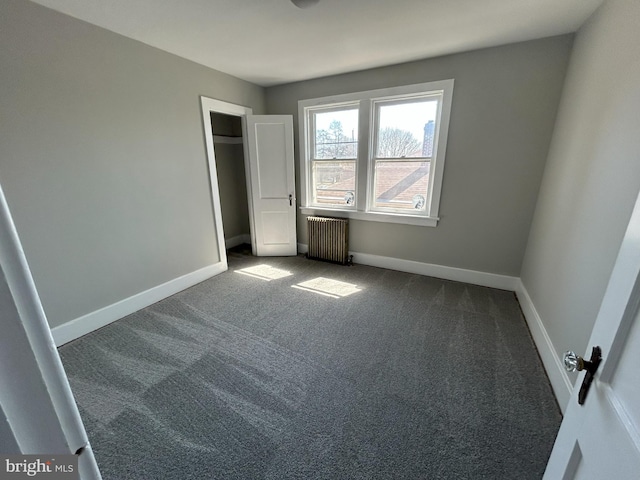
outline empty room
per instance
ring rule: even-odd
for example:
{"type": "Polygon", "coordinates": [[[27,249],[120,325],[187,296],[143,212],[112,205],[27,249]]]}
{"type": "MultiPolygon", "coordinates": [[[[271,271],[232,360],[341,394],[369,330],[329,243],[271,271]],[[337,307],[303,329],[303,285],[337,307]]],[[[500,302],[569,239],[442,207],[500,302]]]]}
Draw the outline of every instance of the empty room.
{"type": "Polygon", "coordinates": [[[37,478],[51,472],[68,479],[565,479],[636,478],[640,465],[640,270],[640,7],[638,0],[349,0],[166,0],[3,0],[0,5],[0,279],[0,478],[37,478]]]}

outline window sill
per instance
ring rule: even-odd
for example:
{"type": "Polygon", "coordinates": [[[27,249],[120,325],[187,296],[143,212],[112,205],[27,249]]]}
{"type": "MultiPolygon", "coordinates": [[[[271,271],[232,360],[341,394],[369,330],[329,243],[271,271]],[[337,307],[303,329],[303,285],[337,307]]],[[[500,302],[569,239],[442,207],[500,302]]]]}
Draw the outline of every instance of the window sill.
{"type": "Polygon", "coordinates": [[[373,212],[349,211],[336,209],[313,207],[300,207],[300,212],[305,215],[331,215],[340,218],[346,218],[358,220],[410,225],[436,227],[438,222],[439,218],[435,217],[421,217],[408,215],[373,212]]]}

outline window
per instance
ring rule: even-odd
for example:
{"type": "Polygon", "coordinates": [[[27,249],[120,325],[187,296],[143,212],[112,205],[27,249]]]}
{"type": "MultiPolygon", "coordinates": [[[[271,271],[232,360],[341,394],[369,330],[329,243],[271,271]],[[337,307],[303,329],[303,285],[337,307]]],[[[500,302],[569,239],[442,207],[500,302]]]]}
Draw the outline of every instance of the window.
{"type": "Polygon", "coordinates": [[[351,208],[355,207],[356,173],[356,167],[358,144],[358,105],[349,105],[315,110],[310,112],[309,131],[308,137],[311,145],[309,159],[310,165],[312,205],[351,208]]]}
{"type": "Polygon", "coordinates": [[[444,165],[447,133],[453,86],[453,80],[444,81],[309,100],[299,101],[302,195],[302,211],[307,214],[326,213],[358,219],[432,226],[437,225],[440,194],[444,165]]]}

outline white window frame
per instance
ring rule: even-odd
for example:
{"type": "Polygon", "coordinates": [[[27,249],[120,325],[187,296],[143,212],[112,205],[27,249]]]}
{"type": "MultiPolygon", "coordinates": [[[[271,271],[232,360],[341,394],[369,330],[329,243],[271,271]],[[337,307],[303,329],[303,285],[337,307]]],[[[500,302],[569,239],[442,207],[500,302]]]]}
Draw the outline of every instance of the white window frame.
{"type": "Polygon", "coordinates": [[[454,79],[439,81],[304,100],[298,101],[299,137],[300,150],[299,154],[301,202],[300,212],[306,215],[326,215],[372,221],[437,227],[447,143],[454,79]],[[435,149],[430,168],[430,185],[425,213],[412,213],[392,212],[372,209],[373,197],[374,128],[376,124],[375,113],[375,102],[400,101],[411,97],[420,98],[432,94],[442,94],[436,124],[435,149]],[[310,157],[312,145],[309,140],[310,130],[309,120],[311,111],[335,107],[351,105],[359,101],[358,144],[358,156],[356,166],[356,199],[355,206],[331,207],[313,205],[312,200],[310,157]]]}
{"type": "MultiPolygon", "coordinates": [[[[313,190],[311,184],[313,177],[313,162],[326,162],[355,161],[356,183],[358,178],[358,159],[359,155],[353,158],[321,159],[316,159],[313,154],[316,148],[315,141],[315,125],[313,120],[311,120],[312,115],[308,115],[307,120],[307,136],[305,137],[308,143],[306,162],[308,169],[307,184],[310,197],[302,197],[307,200],[306,204],[315,208],[321,209],[326,208],[341,208],[351,211],[355,211],[357,207],[357,198],[353,205],[345,205],[342,207],[333,207],[319,204],[314,201],[313,190]]],[[[348,103],[332,104],[328,106],[317,106],[313,108],[313,112],[327,112],[359,109],[358,102],[346,102],[348,103]]]]}

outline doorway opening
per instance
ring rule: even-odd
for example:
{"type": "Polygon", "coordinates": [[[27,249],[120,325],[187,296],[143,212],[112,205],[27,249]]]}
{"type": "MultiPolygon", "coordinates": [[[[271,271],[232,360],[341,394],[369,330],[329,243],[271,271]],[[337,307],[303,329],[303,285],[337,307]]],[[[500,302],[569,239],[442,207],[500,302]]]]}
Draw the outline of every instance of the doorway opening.
{"type": "Polygon", "coordinates": [[[226,250],[242,244],[251,244],[251,239],[246,174],[244,160],[244,153],[241,117],[212,111],[210,113],[220,199],[225,246],[226,250]]]}
{"type": "MultiPolygon", "coordinates": [[[[201,96],[201,102],[211,189],[211,197],[219,258],[224,271],[227,267],[226,245],[240,244],[246,241],[246,225],[242,195],[240,165],[236,162],[233,166],[236,171],[228,172],[221,166],[220,172],[234,179],[230,186],[226,184],[225,178],[219,179],[216,156],[224,149],[223,145],[241,145],[243,151],[247,206],[252,254],[258,256],[274,256],[297,255],[297,247],[294,160],[293,155],[293,117],[289,115],[252,115],[253,109],[201,96]],[[225,197],[227,214],[224,220],[221,205],[221,192],[225,197]],[[214,146],[214,136],[218,141],[218,148],[214,146]],[[239,211],[233,211],[232,205],[239,207],[239,211]],[[237,119],[241,121],[241,129],[238,128],[237,119]],[[222,135],[223,131],[232,135],[222,135]]],[[[237,152],[231,156],[239,160],[240,156],[237,152]]]]}
{"type": "MultiPolygon", "coordinates": [[[[217,150],[222,153],[223,163],[228,163],[224,161],[225,154],[223,145],[233,146],[240,150],[243,155],[247,153],[243,135],[242,119],[253,113],[251,108],[222,101],[202,96],[200,97],[210,183],[213,217],[216,234],[217,251],[222,272],[227,269],[227,239],[231,243],[238,241],[245,242],[244,232],[238,235],[234,235],[234,214],[228,212],[224,219],[230,224],[228,234],[223,221],[220,182],[218,178],[218,173],[214,135],[218,137],[219,146],[217,150]],[[241,127],[239,131],[237,126],[239,120],[241,127]],[[218,125],[214,129],[213,121],[218,125]],[[240,142],[239,144],[229,142],[240,142]]],[[[244,156],[243,163],[244,175],[246,182],[244,189],[246,198],[251,191],[250,178],[248,174],[247,157],[244,156]]],[[[254,245],[254,229],[252,217],[252,206],[248,201],[249,232],[252,249],[254,245]]],[[[225,201],[225,209],[230,210],[234,204],[234,200],[225,201]]],[[[241,177],[239,168],[235,168],[235,173],[229,174],[237,178],[241,177]]],[[[225,176],[228,170],[223,167],[221,171],[225,176]]],[[[235,195],[225,193],[225,198],[230,198],[235,195]]],[[[231,154],[229,158],[235,158],[236,154],[231,154]]],[[[236,197],[235,202],[242,201],[236,197]]]]}

